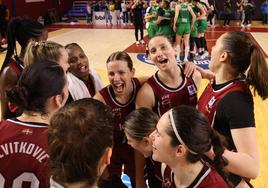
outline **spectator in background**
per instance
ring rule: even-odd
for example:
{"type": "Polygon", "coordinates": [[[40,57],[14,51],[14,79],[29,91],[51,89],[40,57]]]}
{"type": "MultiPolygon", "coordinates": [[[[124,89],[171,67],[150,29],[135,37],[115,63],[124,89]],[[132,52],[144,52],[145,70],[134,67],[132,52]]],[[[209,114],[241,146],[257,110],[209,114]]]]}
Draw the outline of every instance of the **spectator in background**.
{"type": "MultiPolygon", "coordinates": [[[[237,6],[236,19],[241,21],[241,26],[244,21],[244,17],[245,17],[244,13],[244,9],[243,5],[244,1],[242,0],[237,0],[236,5],[237,6]]],[[[239,25],[239,22],[238,23],[239,25]]]]}
{"type": "Polygon", "coordinates": [[[125,26],[128,22],[128,8],[125,0],[123,0],[121,4],[121,7],[123,15],[123,22],[125,26]]]}
{"type": "Polygon", "coordinates": [[[268,24],[268,0],[264,0],[264,1],[261,5],[261,12],[263,15],[263,22],[261,23],[266,24],[268,24]]]}
{"type": "Polygon", "coordinates": [[[2,2],[2,0],[0,0],[0,36],[1,34],[0,40],[1,38],[0,44],[0,52],[2,52],[6,50],[6,48],[3,48],[1,45],[6,39],[5,40],[6,36],[6,32],[8,23],[9,15],[9,11],[7,7],[2,2]]]}
{"type": "Polygon", "coordinates": [[[115,0],[115,14],[116,24],[121,24],[121,17],[120,16],[122,11],[121,4],[121,0],[115,0]]]}
{"type": "Polygon", "coordinates": [[[253,17],[254,11],[254,5],[252,1],[251,0],[247,0],[249,1],[245,4],[244,8],[245,14],[245,19],[243,25],[247,27],[251,27],[252,15],[253,17]]]}
{"type": "Polygon", "coordinates": [[[144,34],[143,30],[144,26],[143,20],[143,16],[142,12],[143,8],[147,8],[147,4],[146,4],[145,0],[134,0],[131,5],[131,8],[133,12],[133,22],[135,29],[135,33],[136,45],[141,44],[145,44],[144,39],[143,41],[144,34]],[[140,41],[138,35],[138,31],[140,31],[140,41]]]}
{"type": "Polygon", "coordinates": [[[215,23],[214,16],[215,18],[216,12],[213,4],[210,0],[209,2],[208,11],[208,15],[207,19],[208,23],[208,26],[210,26],[214,27],[215,23]]]}
{"type": "Polygon", "coordinates": [[[231,4],[230,0],[226,0],[226,2],[224,4],[224,26],[229,27],[229,23],[231,18],[232,11],[231,8],[231,4]]]}
{"type": "Polygon", "coordinates": [[[91,0],[89,0],[87,4],[86,11],[87,9],[87,23],[91,23],[92,21],[92,5],[91,0]]]}
{"type": "Polygon", "coordinates": [[[112,24],[112,18],[110,12],[110,7],[109,0],[105,1],[104,5],[105,4],[104,8],[106,23],[107,26],[109,20],[111,26],[112,24]]]}

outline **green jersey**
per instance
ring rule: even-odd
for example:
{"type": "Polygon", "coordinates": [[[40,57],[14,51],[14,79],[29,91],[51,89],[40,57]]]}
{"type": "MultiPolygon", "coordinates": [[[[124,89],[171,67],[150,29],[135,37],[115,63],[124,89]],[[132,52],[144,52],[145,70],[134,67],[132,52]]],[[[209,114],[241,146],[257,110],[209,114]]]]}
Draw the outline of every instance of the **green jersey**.
{"type": "Polygon", "coordinates": [[[186,24],[191,22],[191,21],[190,17],[191,19],[190,13],[188,9],[188,5],[186,3],[182,3],[184,4],[181,4],[181,6],[178,19],[177,23],[182,23],[186,24]]]}

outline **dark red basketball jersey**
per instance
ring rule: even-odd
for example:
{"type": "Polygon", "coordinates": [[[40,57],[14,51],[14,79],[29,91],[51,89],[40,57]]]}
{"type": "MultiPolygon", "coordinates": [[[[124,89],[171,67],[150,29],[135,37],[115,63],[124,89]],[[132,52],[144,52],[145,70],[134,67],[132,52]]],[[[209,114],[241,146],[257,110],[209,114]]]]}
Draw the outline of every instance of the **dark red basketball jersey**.
{"type": "Polygon", "coordinates": [[[149,78],[147,82],[151,87],[153,90],[155,98],[155,106],[153,107],[153,111],[157,113],[161,117],[165,112],[174,107],[180,105],[188,105],[193,106],[195,107],[197,103],[197,89],[195,84],[192,78],[188,78],[183,75],[183,81],[181,85],[177,88],[171,88],[162,83],[158,77],[157,72],[153,75],[153,76],[149,78]]]}
{"type": "Polygon", "coordinates": [[[153,160],[152,157],[149,157],[145,159],[146,164],[145,169],[145,175],[148,180],[148,183],[149,187],[156,188],[162,188],[162,182],[161,167],[161,163],[153,160]]]}
{"type": "Polygon", "coordinates": [[[221,99],[229,93],[235,91],[239,91],[250,92],[248,86],[242,81],[235,81],[230,83],[224,87],[216,91],[213,89],[212,84],[213,86],[213,81],[210,83],[209,83],[204,91],[198,101],[198,110],[204,113],[208,118],[211,124],[213,125],[215,114],[216,116],[216,110],[219,103],[221,99]]]}
{"type": "MultiPolygon", "coordinates": [[[[228,188],[228,186],[227,184],[221,176],[214,170],[209,167],[208,167],[205,163],[204,166],[200,172],[194,180],[188,187],[189,188],[228,188]]],[[[168,166],[165,167],[164,173],[163,188],[176,188],[176,186],[174,182],[174,174],[168,166]]]]}
{"type": "Polygon", "coordinates": [[[45,188],[49,187],[49,174],[48,176],[49,169],[48,162],[49,156],[48,152],[47,135],[47,125],[40,123],[27,123],[16,120],[11,120],[9,119],[4,121],[0,122],[0,187],[7,188],[34,187],[45,188]]]}
{"type": "Polygon", "coordinates": [[[113,113],[115,117],[114,134],[114,144],[122,144],[124,141],[124,136],[123,125],[125,121],[126,116],[135,109],[135,104],[136,96],[138,91],[141,87],[141,85],[138,79],[133,77],[132,81],[133,85],[133,91],[132,95],[130,99],[126,104],[122,104],[117,101],[113,93],[112,86],[110,85],[107,86],[101,90],[100,89],[100,93],[104,99],[106,104],[112,108],[113,113]]]}
{"type": "Polygon", "coordinates": [[[9,68],[11,68],[16,74],[18,78],[19,78],[24,68],[24,67],[21,61],[20,60],[16,60],[13,58],[11,58],[9,64],[9,68]]]}

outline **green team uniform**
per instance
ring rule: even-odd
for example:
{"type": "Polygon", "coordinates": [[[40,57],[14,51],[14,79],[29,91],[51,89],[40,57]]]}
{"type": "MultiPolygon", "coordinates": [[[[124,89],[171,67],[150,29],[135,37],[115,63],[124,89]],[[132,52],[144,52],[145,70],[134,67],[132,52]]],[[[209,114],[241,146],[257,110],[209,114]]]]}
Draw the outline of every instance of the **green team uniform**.
{"type": "MultiPolygon", "coordinates": [[[[198,21],[195,21],[194,26],[193,32],[192,30],[190,34],[190,35],[195,38],[196,36],[197,38],[198,30],[198,21]]],[[[192,5],[192,9],[195,15],[196,15],[197,17],[198,13],[200,13],[199,9],[193,4],[192,5]]],[[[192,20],[192,16],[190,14],[190,16],[192,20]]]]}
{"type": "Polygon", "coordinates": [[[157,6],[152,6],[149,11],[148,13],[151,14],[149,15],[155,14],[156,16],[152,18],[153,19],[149,22],[149,26],[147,30],[148,36],[151,38],[156,35],[156,34],[158,30],[158,26],[154,24],[156,23],[155,22],[157,19],[157,15],[159,7],[157,6]]]}
{"type": "Polygon", "coordinates": [[[198,33],[205,33],[207,28],[207,20],[203,19],[204,20],[198,20],[198,33]]]}
{"type": "Polygon", "coordinates": [[[159,24],[157,33],[158,35],[173,36],[174,34],[173,30],[171,26],[171,19],[172,15],[170,9],[165,9],[159,8],[158,13],[158,15],[163,17],[163,19],[160,24],[159,24]]]}
{"type": "Polygon", "coordinates": [[[176,34],[181,35],[179,36],[183,36],[185,34],[189,34],[191,30],[191,15],[188,9],[188,5],[186,3],[182,3],[184,4],[181,4],[181,6],[178,17],[176,25],[176,34]]]}
{"type": "MultiPolygon", "coordinates": [[[[198,33],[205,33],[206,32],[207,24],[207,20],[205,19],[201,20],[198,20],[198,33]]],[[[200,3],[204,9],[206,7],[205,4],[204,5],[201,1],[200,3]]]]}

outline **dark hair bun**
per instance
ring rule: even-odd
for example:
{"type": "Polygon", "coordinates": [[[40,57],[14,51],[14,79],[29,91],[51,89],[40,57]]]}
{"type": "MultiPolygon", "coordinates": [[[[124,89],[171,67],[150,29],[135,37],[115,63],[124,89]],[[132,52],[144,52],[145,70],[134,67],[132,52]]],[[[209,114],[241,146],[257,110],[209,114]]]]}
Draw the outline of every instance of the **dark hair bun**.
{"type": "Polygon", "coordinates": [[[24,107],[28,104],[30,96],[29,92],[26,87],[22,86],[19,86],[17,85],[12,88],[8,90],[7,91],[6,93],[9,101],[12,103],[14,103],[19,106],[24,107]]]}

